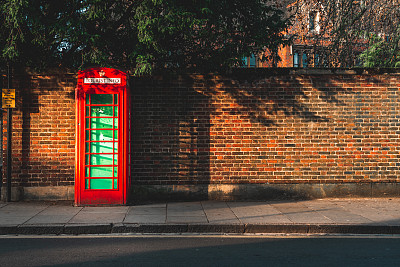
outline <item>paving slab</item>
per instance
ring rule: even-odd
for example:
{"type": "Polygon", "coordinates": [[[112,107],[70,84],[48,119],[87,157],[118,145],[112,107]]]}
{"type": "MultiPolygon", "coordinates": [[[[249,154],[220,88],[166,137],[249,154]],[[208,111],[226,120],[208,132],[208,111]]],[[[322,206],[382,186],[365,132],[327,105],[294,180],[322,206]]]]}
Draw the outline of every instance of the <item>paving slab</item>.
{"type": "Polygon", "coordinates": [[[32,216],[15,216],[17,215],[11,216],[4,216],[4,215],[0,213],[0,225],[5,226],[15,225],[19,225],[23,224],[28,221],[31,217],[32,216]]]}
{"type": "Polygon", "coordinates": [[[11,213],[16,214],[21,213],[27,216],[33,215],[38,213],[50,206],[48,204],[36,203],[35,203],[14,202],[6,205],[0,209],[0,212],[5,213],[11,213]]]}
{"type": "Polygon", "coordinates": [[[155,208],[166,208],[168,203],[150,203],[152,204],[148,204],[136,205],[130,206],[130,208],[137,207],[155,208]]]}
{"type": "Polygon", "coordinates": [[[202,205],[208,221],[209,223],[222,224],[241,224],[240,220],[238,218],[230,208],[227,204],[226,202],[202,202],[202,205]]]}
{"type": "Polygon", "coordinates": [[[287,216],[283,215],[280,211],[273,207],[270,203],[264,202],[247,202],[243,203],[237,202],[229,202],[228,205],[237,217],[241,223],[246,224],[276,224],[280,223],[285,224],[292,223],[287,216]]]}
{"type": "Polygon", "coordinates": [[[168,205],[164,204],[162,205],[149,205],[133,206],[129,207],[129,209],[127,213],[127,215],[166,215],[167,210],[166,206],[168,205]]]}
{"type": "Polygon", "coordinates": [[[130,206],[115,206],[111,207],[84,207],[81,212],[88,213],[125,213],[128,211],[129,207],[130,206]]]}
{"type": "Polygon", "coordinates": [[[149,224],[157,224],[166,223],[167,208],[167,204],[166,203],[162,204],[157,204],[145,205],[133,206],[129,207],[125,218],[123,223],[149,224]]]}
{"type": "Polygon", "coordinates": [[[301,224],[328,224],[334,222],[322,214],[311,209],[304,205],[300,202],[288,202],[286,203],[282,203],[270,204],[275,208],[280,211],[283,215],[287,216],[292,223],[301,224]]]}
{"type": "Polygon", "coordinates": [[[92,224],[117,223],[121,223],[123,222],[126,215],[126,213],[118,212],[109,213],[103,212],[91,212],[81,211],[68,222],[68,224],[92,224]]]}
{"type": "Polygon", "coordinates": [[[193,223],[197,224],[202,223],[208,223],[208,221],[206,217],[204,216],[167,216],[166,224],[167,223],[182,224],[193,223]]]}
{"type": "Polygon", "coordinates": [[[50,206],[45,209],[27,221],[25,224],[65,224],[67,223],[82,210],[82,207],[62,206],[50,206]]]}
{"type": "Polygon", "coordinates": [[[144,214],[146,215],[140,214],[129,214],[131,215],[126,215],[126,216],[123,221],[123,223],[142,224],[161,224],[166,223],[166,215],[152,215],[144,214]]]}
{"type": "Polygon", "coordinates": [[[187,211],[191,211],[202,210],[202,202],[174,202],[170,203],[167,203],[167,208],[171,210],[187,211]]]}
{"type": "Polygon", "coordinates": [[[386,203],[385,205],[379,204],[377,206],[377,202],[365,201],[356,201],[343,203],[340,206],[347,211],[365,218],[372,221],[373,224],[394,225],[398,224],[400,221],[400,209],[399,207],[400,203],[395,203],[395,206],[391,203],[386,203]]]}
{"type": "Polygon", "coordinates": [[[335,224],[368,224],[372,225],[377,223],[374,221],[362,216],[343,207],[342,203],[351,203],[347,200],[339,201],[334,200],[334,201],[306,202],[308,206],[312,208],[331,220],[335,224]]]}
{"type": "Polygon", "coordinates": [[[398,216],[400,216],[400,201],[377,201],[375,202],[368,202],[368,207],[372,207],[376,209],[378,209],[383,212],[385,212],[398,216]]]}
{"type": "Polygon", "coordinates": [[[134,233],[185,233],[193,232],[204,233],[208,232],[219,233],[306,233],[383,234],[400,234],[400,198],[386,198],[382,199],[331,199],[286,201],[236,202],[212,201],[165,203],[132,206],[106,207],[75,207],[61,203],[49,204],[39,202],[31,203],[22,202],[16,203],[0,203],[0,234],[41,234],[134,233]]]}
{"type": "Polygon", "coordinates": [[[183,203],[168,203],[167,206],[167,216],[189,216],[187,217],[205,216],[205,215],[201,202],[185,202],[183,203]]]}
{"type": "Polygon", "coordinates": [[[17,225],[22,224],[26,222],[39,213],[48,207],[48,205],[41,204],[21,203],[10,203],[0,208],[0,225],[17,225]]]}

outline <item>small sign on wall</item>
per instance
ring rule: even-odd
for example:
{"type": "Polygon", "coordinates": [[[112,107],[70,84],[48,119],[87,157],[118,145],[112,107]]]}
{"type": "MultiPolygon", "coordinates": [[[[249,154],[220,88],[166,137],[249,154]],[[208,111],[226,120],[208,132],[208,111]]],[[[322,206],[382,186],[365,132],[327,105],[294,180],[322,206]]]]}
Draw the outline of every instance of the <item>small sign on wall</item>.
{"type": "Polygon", "coordinates": [[[15,89],[2,89],[2,108],[15,108],[15,89]]]}

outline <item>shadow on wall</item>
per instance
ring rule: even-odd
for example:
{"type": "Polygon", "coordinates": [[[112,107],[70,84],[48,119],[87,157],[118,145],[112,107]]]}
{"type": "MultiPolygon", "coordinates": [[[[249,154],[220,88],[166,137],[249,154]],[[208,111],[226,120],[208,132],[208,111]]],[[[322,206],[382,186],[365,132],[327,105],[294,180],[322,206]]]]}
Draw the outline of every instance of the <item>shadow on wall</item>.
{"type": "MultiPolygon", "coordinates": [[[[132,166],[133,198],[142,195],[150,194],[152,199],[157,199],[158,195],[151,192],[141,191],[137,185],[161,185],[172,184],[178,187],[182,185],[196,184],[207,185],[210,181],[210,105],[208,96],[193,90],[194,80],[177,81],[167,77],[157,77],[161,80],[149,80],[135,79],[131,83],[132,105],[131,123],[132,157],[132,166]]],[[[168,190],[164,193],[173,199],[175,193],[168,190]]],[[[190,189],[182,194],[191,194],[190,189]]],[[[182,192],[176,197],[181,198],[182,192]]]]}
{"type": "MultiPolygon", "coordinates": [[[[215,85],[219,90],[214,91],[232,96],[232,101],[237,104],[229,110],[231,115],[242,115],[249,118],[252,123],[259,123],[267,127],[277,125],[283,121],[277,121],[283,117],[292,117],[303,120],[301,122],[330,122],[330,113],[322,113],[321,105],[332,104],[342,106],[346,104],[337,98],[337,95],[341,93],[352,93],[351,89],[343,88],[343,80],[337,79],[332,75],[327,78],[316,75],[291,75],[288,73],[285,75],[267,75],[263,76],[256,72],[249,73],[240,71],[237,71],[215,85]]],[[[355,83],[354,75],[349,75],[346,79],[348,83],[355,83]]]]}
{"type": "Polygon", "coordinates": [[[13,187],[52,186],[74,185],[74,136],[75,130],[74,105],[75,101],[74,90],[76,84],[74,75],[61,73],[43,75],[24,72],[14,73],[13,80],[13,86],[16,90],[16,107],[13,113],[13,187]]]}
{"type": "MultiPolygon", "coordinates": [[[[210,191],[214,190],[218,191],[218,184],[267,184],[270,175],[267,171],[259,171],[258,166],[265,165],[265,161],[269,159],[269,155],[260,156],[252,164],[252,155],[248,153],[235,153],[234,146],[241,150],[240,141],[235,141],[235,137],[245,134],[255,138],[247,141],[254,143],[271,137],[271,132],[292,125],[301,124],[304,132],[309,127],[319,127],[320,131],[329,132],[330,123],[338,117],[328,107],[334,107],[336,111],[347,106],[342,99],[343,95],[354,94],[353,86],[357,82],[380,84],[380,80],[370,76],[361,77],[354,75],[291,75],[288,69],[282,73],[248,70],[241,69],[224,76],[202,75],[158,76],[150,79],[136,78],[131,80],[132,102],[132,166],[133,198],[144,194],[153,199],[166,197],[177,200],[183,197],[206,199],[210,197],[210,191]],[[241,172],[246,168],[255,174],[256,182],[252,181],[241,172]],[[237,163],[247,163],[246,167],[236,167],[237,163]],[[240,125],[243,121],[246,126],[240,125]]],[[[296,139],[294,129],[283,129],[288,134],[273,138],[296,139]]],[[[295,175],[288,175],[281,183],[297,183],[295,175]]],[[[293,191],[286,194],[293,197],[293,191]]]]}
{"type": "MultiPolygon", "coordinates": [[[[239,69],[228,75],[170,75],[131,79],[132,103],[132,115],[131,134],[133,196],[147,194],[152,186],[158,186],[159,191],[150,192],[152,200],[163,194],[176,199],[182,199],[182,195],[192,198],[194,191],[202,199],[208,199],[212,191],[225,193],[222,185],[232,185],[229,194],[239,194],[233,185],[253,183],[255,185],[268,183],[272,173],[284,168],[290,174],[283,177],[281,184],[297,183],[295,178],[314,169],[301,167],[301,158],[289,163],[277,162],[273,170],[266,162],[271,158],[269,153],[254,154],[254,146],[263,147],[266,139],[270,141],[279,138],[293,142],[278,144],[290,148],[296,146],[296,133],[292,128],[299,122],[305,130],[314,127],[327,134],[336,128],[353,133],[368,130],[367,124],[385,122],[397,122],[397,88],[388,89],[385,98],[377,107],[368,106],[368,100],[374,101],[373,90],[364,93],[353,89],[356,83],[367,86],[387,87],[385,80],[376,75],[343,75],[291,74],[290,70],[251,70],[239,69]],[[248,151],[244,152],[241,136],[247,136],[253,147],[245,147],[248,151]],[[373,108],[380,112],[384,118],[375,118],[373,108]],[[354,107],[347,107],[347,99],[356,102],[354,107]],[[341,124],[331,124],[341,117],[341,124]],[[279,136],[273,133],[278,130],[282,132],[279,136]],[[347,129],[347,123],[354,125],[347,129]]],[[[13,174],[15,185],[27,186],[74,185],[74,158],[75,108],[74,91],[76,80],[73,75],[34,76],[26,73],[15,77],[18,101],[15,113],[15,152],[13,174]]],[[[371,169],[365,182],[387,177],[393,169],[386,168],[376,171],[371,169]]],[[[366,164],[377,166],[378,162],[371,153],[360,159],[359,168],[366,164]]],[[[346,166],[331,166],[324,162],[325,167],[342,174],[346,171],[346,166]]],[[[291,190],[277,188],[276,195],[293,195],[291,190]]],[[[345,157],[354,157],[354,151],[349,151],[338,163],[347,164],[345,157]]],[[[329,145],[329,135],[322,145],[329,145]]],[[[373,143],[371,135],[367,141],[373,143]]]]}

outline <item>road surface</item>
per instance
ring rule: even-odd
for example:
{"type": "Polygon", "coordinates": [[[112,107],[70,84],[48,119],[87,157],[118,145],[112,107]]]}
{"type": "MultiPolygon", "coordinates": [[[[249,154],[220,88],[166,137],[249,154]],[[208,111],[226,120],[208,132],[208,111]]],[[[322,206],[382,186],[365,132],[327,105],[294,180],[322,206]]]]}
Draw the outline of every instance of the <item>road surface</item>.
{"type": "Polygon", "coordinates": [[[196,235],[191,236],[173,235],[121,235],[117,236],[37,236],[32,237],[16,236],[6,236],[0,237],[0,266],[400,266],[400,236],[369,236],[365,237],[357,236],[234,236],[210,235],[206,236],[196,235]]]}

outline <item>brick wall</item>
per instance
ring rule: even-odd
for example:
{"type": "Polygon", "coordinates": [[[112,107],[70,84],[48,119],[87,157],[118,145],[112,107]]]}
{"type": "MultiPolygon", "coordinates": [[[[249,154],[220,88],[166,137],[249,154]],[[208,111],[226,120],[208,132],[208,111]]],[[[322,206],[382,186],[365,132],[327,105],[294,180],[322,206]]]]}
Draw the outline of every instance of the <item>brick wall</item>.
{"type": "MultiPolygon", "coordinates": [[[[14,187],[27,187],[70,186],[74,184],[75,136],[75,105],[74,94],[76,79],[74,75],[61,73],[45,75],[18,74],[13,77],[12,87],[16,89],[16,107],[13,111],[12,134],[12,181],[14,187]]],[[[6,152],[6,133],[4,133],[4,152],[6,152]]],[[[5,119],[4,124],[4,130],[7,124],[5,119]]]]}
{"type": "MultiPolygon", "coordinates": [[[[400,124],[399,95],[400,77],[398,73],[387,73],[377,70],[372,74],[362,70],[341,70],[241,69],[227,75],[168,75],[131,79],[132,111],[132,184],[134,192],[138,193],[137,188],[169,187],[168,192],[177,188],[188,191],[201,187],[232,185],[277,185],[281,186],[330,184],[335,185],[389,184],[398,185],[400,168],[399,142],[400,124]]],[[[74,182],[75,103],[74,99],[75,75],[58,75],[17,77],[14,86],[20,91],[17,108],[14,112],[13,151],[13,184],[25,187],[52,186],[72,186],[74,182]]]]}
{"type": "MultiPolygon", "coordinates": [[[[318,70],[295,73],[291,70],[241,70],[230,75],[220,76],[193,75],[170,78],[136,79],[132,80],[133,94],[133,132],[132,136],[133,164],[132,176],[134,185],[185,185],[202,184],[206,185],[231,184],[239,185],[250,184],[258,185],[267,184],[344,184],[367,185],[367,192],[359,195],[370,195],[370,184],[395,183],[399,182],[400,161],[398,140],[400,131],[399,88],[399,74],[357,74],[353,71],[343,71],[335,74],[328,70],[318,70]]],[[[360,188],[346,188],[357,195],[360,188]]],[[[319,192],[317,196],[341,194],[337,193],[328,194],[319,192]]],[[[175,190],[170,188],[167,193],[175,190]]]]}

